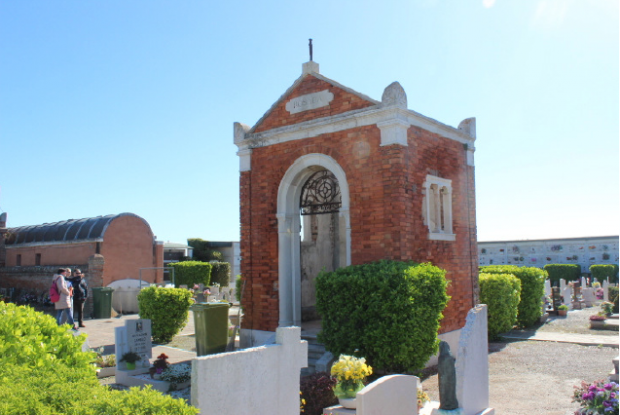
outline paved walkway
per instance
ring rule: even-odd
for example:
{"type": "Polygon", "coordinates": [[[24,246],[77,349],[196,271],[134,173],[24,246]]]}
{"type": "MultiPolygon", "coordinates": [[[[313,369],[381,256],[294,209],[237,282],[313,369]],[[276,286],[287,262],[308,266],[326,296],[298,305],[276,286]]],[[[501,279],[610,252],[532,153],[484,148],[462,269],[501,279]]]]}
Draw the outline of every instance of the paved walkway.
{"type": "Polygon", "coordinates": [[[567,343],[577,344],[589,346],[596,345],[618,348],[619,346],[619,337],[611,335],[596,335],[548,332],[525,332],[507,334],[502,336],[507,339],[515,339],[541,341],[567,343]]]}

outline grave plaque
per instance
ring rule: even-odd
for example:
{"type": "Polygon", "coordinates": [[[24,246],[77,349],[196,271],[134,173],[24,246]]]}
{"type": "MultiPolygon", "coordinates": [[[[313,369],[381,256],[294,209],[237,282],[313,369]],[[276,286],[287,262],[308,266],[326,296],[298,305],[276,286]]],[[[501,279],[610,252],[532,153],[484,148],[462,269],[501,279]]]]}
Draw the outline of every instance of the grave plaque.
{"type": "Polygon", "coordinates": [[[139,319],[137,320],[129,320],[126,322],[127,342],[128,349],[141,355],[145,355],[150,358],[152,357],[151,324],[151,319],[139,319]]]}

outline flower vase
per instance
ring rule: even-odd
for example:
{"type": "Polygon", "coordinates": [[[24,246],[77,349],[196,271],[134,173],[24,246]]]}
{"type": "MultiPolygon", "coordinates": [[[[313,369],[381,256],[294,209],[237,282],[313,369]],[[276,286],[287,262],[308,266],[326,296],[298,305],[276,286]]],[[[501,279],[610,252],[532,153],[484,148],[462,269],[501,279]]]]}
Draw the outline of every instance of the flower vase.
{"type": "Polygon", "coordinates": [[[339,403],[343,408],[350,409],[356,409],[356,398],[338,398],[339,403]]]}
{"type": "Polygon", "coordinates": [[[341,406],[348,409],[356,409],[356,394],[364,388],[362,381],[358,380],[354,381],[350,380],[348,381],[339,381],[336,385],[334,389],[334,393],[338,399],[341,406]]]}

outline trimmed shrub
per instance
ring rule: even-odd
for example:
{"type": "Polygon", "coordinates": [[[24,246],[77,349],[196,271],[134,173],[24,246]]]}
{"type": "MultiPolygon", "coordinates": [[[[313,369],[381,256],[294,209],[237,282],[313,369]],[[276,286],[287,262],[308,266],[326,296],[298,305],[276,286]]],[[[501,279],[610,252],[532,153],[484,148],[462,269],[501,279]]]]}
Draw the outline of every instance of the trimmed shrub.
{"type": "Polygon", "coordinates": [[[211,262],[212,269],[211,270],[211,280],[210,284],[218,283],[222,287],[229,285],[230,275],[230,270],[231,268],[229,263],[225,262],[211,262]]]}
{"type": "Polygon", "coordinates": [[[179,333],[187,323],[189,315],[189,308],[193,303],[190,290],[175,288],[166,288],[151,286],[140,291],[138,295],[139,307],[139,315],[141,319],[151,319],[152,338],[155,343],[167,343],[171,341],[175,335],[179,333]]]}
{"type": "Polygon", "coordinates": [[[237,275],[235,281],[235,295],[237,302],[241,303],[243,287],[244,287],[244,281],[241,275],[237,275]]]}
{"type": "Polygon", "coordinates": [[[174,268],[175,276],[175,287],[179,287],[181,285],[185,285],[190,288],[195,284],[203,284],[206,286],[210,285],[212,265],[208,263],[196,261],[184,261],[186,262],[170,263],[168,265],[174,268]]]}
{"type": "Polygon", "coordinates": [[[322,415],[323,409],[337,404],[338,400],[334,394],[333,389],[337,382],[337,379],[331,377],[329,373],[325,372],[318,372],[308,376],[301,378],[300,386],[301,398],[306,402],[303,406],[303,415],[322,415]]]}
{"type": "Polygon", "coordinates": [[[613,308],[613,312],[615,313],[619,313],[619,288],[617,287],[609,287],[608,291],[609,295],[609,300],[614,304],[613,308]]]}
{"type": "Polygon", "coordinates": [[[345,267],[332,272],[321,272],[316,280],[317,309],[322,318],[322,330],[319,334],[319,340],[336,356],[343,354],[363,356],[375,370],[396,373],[412,372],[422,369],[430,357],[437,352],[439,343],[437,336],[443,311],[450,297],[446,293],[447,282],[445,278],[445,271],[430,264],[418,264],[384,260],[367,264],[345,267]]]}
{"type": "Polygon", "coordinates": [[[521,282],[521,298],[518,308],[517,324],[521,327],[527,327],[536,324],[542,315],[542,309],[544,293],[544,282],[547,277],[547,272],[541,269],[533,267],[521,267],[513,265],[495,265],[491,266],[485,266],[480,268],[481,273],[502,274],[511,274],[518,278],[521,282]]]}
{"type": "Polygon", "coordinates": [[[617,266],[612,265],[594,264],[596,265],[591,265],[589,269],[591,273],[593,280],[595,279],[602,284],[605,280],[609,277],[611,283],[615,283],[617,280],[617,266]]]}
{"type": "Polygon", "coordinates": [[[493,274],[483,273],[479,275],[480,295],[480,302],[487,305],[488,309],[488,335],[490,339],[496,339],[500,333],[504,333],[511,330],[517,321],[518,307],[520,301],[521,287],[521,281],[513,275],[509,274],[493,274]]]}
{"type": "Polygon", "coordinates": [[[550,281],[555,285],[559,285],[560,279],[564,279],[567,283],[578,280],[581,275],[581,266],[576,264],[548,264],[544,266],[544,270],[548,273],[550,281]]]}
{"type": "Polygon", "coordinates": [[[73,415],[97,415],[105,413],[126,414],[191,415],[197,413],[197,409],[187,405],[184,400],[178,400],[155,391],[134,388],[129,391],[112,391],[100,384],[95,374],[93,363],[96,353],[82,351],[85,335],[74,336],[68,325],[58,326],[52,317],[28,308],[0,302],[0,386],[0,414],[13,415],[33,414],[44,415],[66,414],[73,415]]]}

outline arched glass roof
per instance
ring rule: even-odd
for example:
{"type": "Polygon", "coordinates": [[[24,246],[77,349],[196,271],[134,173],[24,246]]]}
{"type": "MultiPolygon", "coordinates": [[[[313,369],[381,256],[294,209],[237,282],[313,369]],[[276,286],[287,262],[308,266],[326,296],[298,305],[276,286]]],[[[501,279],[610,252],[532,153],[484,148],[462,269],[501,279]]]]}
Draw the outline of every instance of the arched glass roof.
{"type": "Polygon", "coordinates": [[[49,223],[11,228],[7,229],[9,237],[6,241],[7,245],[55,243],[85,241],[101,241],[108,226],[113,220],[121,216],[134,216],[140,218],[136,215],[131,213],[121,213],[112,215],[100,216],[92,218],[76,219],[71,219],[53,223],[49,223]]]}

